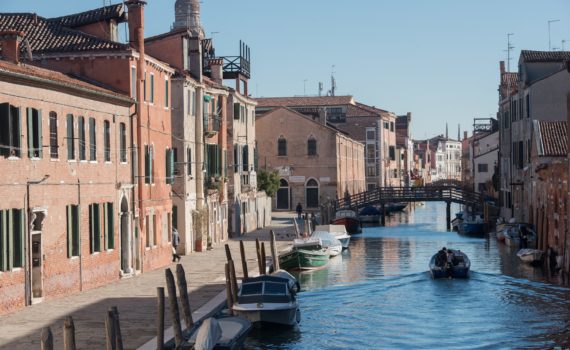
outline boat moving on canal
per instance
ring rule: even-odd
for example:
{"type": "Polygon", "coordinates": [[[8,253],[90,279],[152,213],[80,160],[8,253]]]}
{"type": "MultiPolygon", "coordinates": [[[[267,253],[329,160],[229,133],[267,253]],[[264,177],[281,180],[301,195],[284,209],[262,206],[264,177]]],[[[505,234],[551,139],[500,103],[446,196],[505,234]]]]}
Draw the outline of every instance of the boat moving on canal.
{"type": "Polygon", "coordinates": [[[451,277],[456,278],[468,278],[470,267],[470,260],[466,254],[459,250],[451,249],[447,249],[447,254],[452,253],[453,256],[450,264],[448,263],[446,253],[442,256],[438,256],[441,251],[433,255],[429,263],[430,273],[434,279],[451,277]]]}
{"type": "Polygon", "coordinates": [[[300,322],[300,313],[299,306],[296,296],[298,284],[293,276],[287,273],[287,275],[264,275],[256,277],[244,279],[239,292],[237,303],[232,308],[235,314],[248,320],[253,323],[292,326],[300,322]]]}
{"type": "Polygon", "coordinates": [[[343,249],[347,249],[349,245],[350,239],[350,235],[348,234],[344,225],[318,225],[315,227],[315,231],[325,231],[329,232],[334,235],[336,239],[337,239],[341,242],[342,246],[343,249]]]}
{"type": "Polygon", "coordinates": [[[331,223],[337,225],[345,225],[346,231],[350,234],[356,234],[361,232],[361,223],[357,216],[356,212],[352,210],[348,209],[342,209],[337,211],[334,218],[331,223]]]}
{"type": "Polygon", "coordinates": [[[286,270],[309,270],[321,268],[327,264],[330,257],[330,252],[324,248],[321,239],[319,238],[310,237],[305,239],[295,239],[293,245],[289,250],[282,254],[279,258],[280,267],[286,270]]]}

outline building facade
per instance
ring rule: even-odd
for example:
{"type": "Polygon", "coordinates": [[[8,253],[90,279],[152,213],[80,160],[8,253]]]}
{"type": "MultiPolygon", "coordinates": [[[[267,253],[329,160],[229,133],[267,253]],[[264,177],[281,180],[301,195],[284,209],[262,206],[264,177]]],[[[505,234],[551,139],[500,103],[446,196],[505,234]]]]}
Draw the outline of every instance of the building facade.
{"type": "Polygon", "coordinates": [[[290,109],[281,107],[257,116],[256,133],[260,159],[262,159],[260,166],[264,168],[278,171],[280,175],[280,186],[273,207],[279,210],[294,210],[299,202],[305,210],[317,211],[321,205],[341,197],[346,193],[359,193],[365,190],[364,160],[364,145],[350,138],[346,134],[327,123],[324,118],[314,119],[290,109]]]}

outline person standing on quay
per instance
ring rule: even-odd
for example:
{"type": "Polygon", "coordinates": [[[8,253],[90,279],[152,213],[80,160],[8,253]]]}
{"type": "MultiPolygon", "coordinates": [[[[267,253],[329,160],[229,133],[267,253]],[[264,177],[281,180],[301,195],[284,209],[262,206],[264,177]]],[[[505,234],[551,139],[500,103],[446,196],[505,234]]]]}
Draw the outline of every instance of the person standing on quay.
{"type": "Polygon", "coordinates": [[[303,209],[301,203],[299,202],[296,207],[296,211],[298,215],[297,219],[301,219],[302,211],[303,209]]]}
{"type": "Polygon", "coordinates": [[[179,245],[180,241],[179,233],[178,232],[176,228],[173,228],[172,237],[172,262],[175,262],[176,260],[180,261],[181,259],[180,255],[177,254],[177,246],[179,245]]]}

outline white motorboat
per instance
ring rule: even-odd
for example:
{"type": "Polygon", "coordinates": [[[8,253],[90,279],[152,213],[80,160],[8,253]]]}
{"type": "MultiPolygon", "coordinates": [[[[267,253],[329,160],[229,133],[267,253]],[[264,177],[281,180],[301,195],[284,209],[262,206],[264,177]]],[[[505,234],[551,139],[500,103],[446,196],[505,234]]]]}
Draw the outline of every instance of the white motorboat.
{"type": "Polygon", "coordinates": [[[543,251],[536,249],[520,249],[517,253],[517,255],[520,259],[523,262],[531,264],[536,264],[541,262],[543,254],[543,251]]]}
{"type": "Polygon", "coordinates": [[[322,241],[322,246],[328,250],[330,254],[330,258],[338,255],[342,252],[343,248],[342,243],[332,233],[325,231],[316,231],[311,234],[311,238],[318,238],[322,241]]]}
{"type": "Polygon", "coordinates": [[[343,249],[347,249],[349,245],[350,239],[350,235],[347,233],[346,228],[344,225],[318,225],[315,227],[315,231],[325,231],[329,232],[334,235],[336,239],[337,239],[341,242],[342,246],[343,249]]]}
{"type": "Polygon", "coordinates": [[[272,324],[291,326],[300,322],[300,313],[299,306],[296,296],[296,288],[291,288],[291,278],[281,277],[281,275],[262,275],[257,277],[247,278],[243,280],[238,296],[237,303],[232,308],[235,314],[248,320],[253,323],[272,324]]]}

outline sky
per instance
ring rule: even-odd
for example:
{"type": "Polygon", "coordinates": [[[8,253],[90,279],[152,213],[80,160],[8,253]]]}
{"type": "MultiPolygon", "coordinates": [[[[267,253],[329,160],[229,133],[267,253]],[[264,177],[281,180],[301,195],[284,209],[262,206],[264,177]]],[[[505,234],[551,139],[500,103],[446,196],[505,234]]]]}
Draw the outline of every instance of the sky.
{"type": "MultiPolygon", "coordinates": [[[[445,133],[445,126],[449,123],[449,136],[455,138],[461,124],[461,133],[472,130],[473,118],[495,117],[498,103],[499,61],[507,59],[507,34],[512,33],[511,71],[516,71],[520,50],[549,50],[548,20],[552,20],[550,33],[551,47],[561,49],[566,39],[565,49],[570,50],[570,0],[359,0],[202,0],[202,23],[207,37],[213,37],[217,55],[230,56],[239,54],[239,41],[243,40],[251,49],[252,69],[249,92],[255,97],[318,95],[318,82],[323,82],[325,94],[330,88],[331,72],[337,81],[337,95],[352,95],[357,101],[400,114],[412,112],[412,137],[421,139],[445,133]]],[[[0,0],[0,12],[35,12],[42,17],[55,17],[96,8],[117,0],[0,0]]],[[[169,31],[174,20],[174,0],[147,0],[145,36],[151,36],[169,31]]]]}

